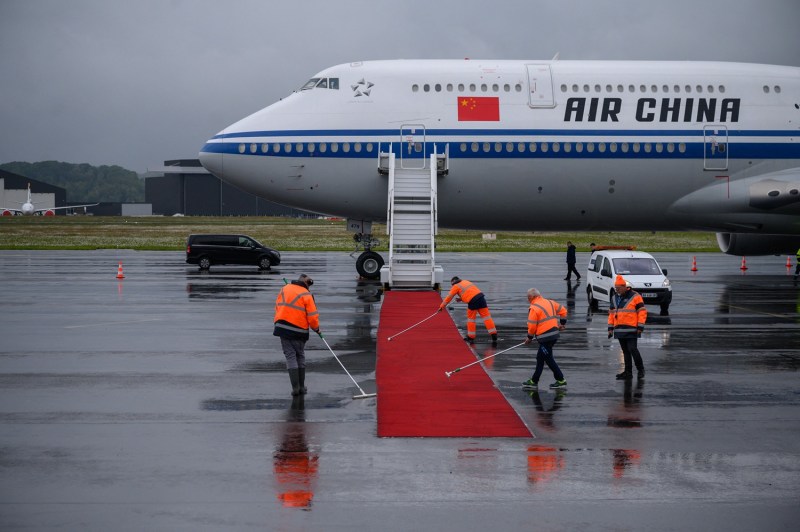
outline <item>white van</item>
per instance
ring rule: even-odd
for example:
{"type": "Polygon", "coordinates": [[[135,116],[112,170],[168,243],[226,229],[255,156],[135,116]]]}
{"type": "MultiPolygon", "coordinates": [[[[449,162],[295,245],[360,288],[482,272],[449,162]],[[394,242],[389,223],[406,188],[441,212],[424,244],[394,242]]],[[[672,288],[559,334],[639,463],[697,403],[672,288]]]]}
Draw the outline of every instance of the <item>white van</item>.
{"type": "Polygon", "coordinates": [[[617,275],[622,275],[624,279],[632,284],[632,289],[639,293],[646,304],[660,304],[660,315],[668,315],[668,309],[672,299],[672,288],[666,270],[662,270],[654,257],[648,253],[629,250],[616,250],[598,248],[591,255],[586,277],[588,282],[587,289],[587,296],[590,308],[597,309],[599,301],[608,304],[614,292],[614,282],[617,275]]]}

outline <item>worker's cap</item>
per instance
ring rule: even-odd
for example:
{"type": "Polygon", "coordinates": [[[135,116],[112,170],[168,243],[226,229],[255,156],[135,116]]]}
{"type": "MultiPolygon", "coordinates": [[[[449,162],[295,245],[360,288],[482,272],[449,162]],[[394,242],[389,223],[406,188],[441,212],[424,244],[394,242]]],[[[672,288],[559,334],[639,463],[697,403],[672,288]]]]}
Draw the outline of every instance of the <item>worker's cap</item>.
{"type": "Polygon", "coordinates": [[[301,274],[298,278],[298,281],[304,283],[308,287],[313,286],[314,282],[312,278],[305,274],[301,274]]]}
{"type": "Polygon", "coordinates": [[[617,286],[630,286],[630,283],[625,280],[621,275],[617,275],[616,278],[614,285],[617,286]]]}
{"type": "Polygon", "coordinates": [[[462,280],[457,276],[455,276],[451,278],[451,284],[455,284],[460,282],[462,280]]]}

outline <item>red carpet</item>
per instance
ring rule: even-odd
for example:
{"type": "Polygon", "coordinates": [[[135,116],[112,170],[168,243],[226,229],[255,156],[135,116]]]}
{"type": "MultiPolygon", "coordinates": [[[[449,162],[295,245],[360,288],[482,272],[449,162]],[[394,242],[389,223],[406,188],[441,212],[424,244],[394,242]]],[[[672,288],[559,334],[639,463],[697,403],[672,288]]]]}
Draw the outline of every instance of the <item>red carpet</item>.
{"type": "Polygon", "coordinates": [[[532,437],[531,433],[486,373],[480,363],[448,377],[444,373],[475,361],[476,357],[463,340],[447,310],[389,341],[389,337],[430,316],[441,302],[441,297],[435,291],[417,292],[402,292],[388,291],[384,295],[378,332],[378,354],[376,371],[378,428],[378,437],[532,437]]]}

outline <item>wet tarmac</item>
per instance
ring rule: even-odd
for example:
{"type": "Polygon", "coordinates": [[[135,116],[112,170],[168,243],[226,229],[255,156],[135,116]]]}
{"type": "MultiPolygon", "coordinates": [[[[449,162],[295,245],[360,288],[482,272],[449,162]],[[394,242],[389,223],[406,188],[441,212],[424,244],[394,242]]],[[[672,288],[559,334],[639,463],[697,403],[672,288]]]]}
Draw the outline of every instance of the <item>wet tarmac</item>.
{"type": "MultiPolygon", "coordinates": [[[[376,399],[352,400],[356,388],[318,338],[307,345],[309,395],[293,403],[278,340],[270,334],[273,302],[282,280],[304,272],[312,275],[325,338],[366,392],[375,391],[375,343],[381,303],[379,285],[355,280],[354,261],[345,253],[283,253],[283,265],[268,273],[245,267],[221,267],[204,274],[183,262],[183,253],[116,251],[76,252],[0,251],[0,283],[3,311],[0,321],[0,529],[125,530],[642,530],[796,530],[800,512],[800,290],[785,267],[785,257],[752,257],[743,273],[738,258],[717,254],[697,254],[698,272],[691,272],[691,255],[655,254],[674,283],[674,300],[667,318],[654,306],[640,346],[647,370],[647,380],[626,384],[613,378],[622,366],[619,345],[606,338],[606,312],[588,310],[584,284],[564,282],[564,253],[438,254],[447,278],[457,274],[478,284],[485,293],[501,336],[498,351],[524,340],[527,287],[567,304],[571,318],[554,351],[570,387],[556,393],[545,388],[533,396],[518,386],[533,370],[535,349],[519,348],[490,359],[486,370],[536,436],[532,439],[383,439],[376,436],[376,399]],[[126,279],[115,279],[120,259],[126,279]]],[[[494,354],[479,322],[476,354],[494,354]]],[[[456,304],[451,314],[462,331],[465,325],[465,305],[456,304]]],[[[419,342],[436,331],[419,328],[419,342]]]]}

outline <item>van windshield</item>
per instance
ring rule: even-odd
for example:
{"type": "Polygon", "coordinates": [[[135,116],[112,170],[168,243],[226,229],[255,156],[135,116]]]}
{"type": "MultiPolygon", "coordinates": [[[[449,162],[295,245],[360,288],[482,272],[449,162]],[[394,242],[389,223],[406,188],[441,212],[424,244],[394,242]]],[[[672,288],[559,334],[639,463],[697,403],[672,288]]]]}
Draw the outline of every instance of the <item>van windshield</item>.
{"type": "Polygon", "coordinates": [[[615,273],[621,275],[660,275],[661,271],[655,260],[651,258],[616,258],[612,260],[615,273]]]}

